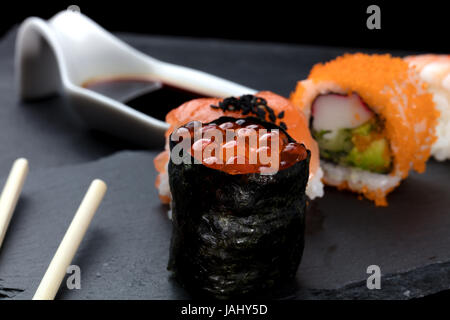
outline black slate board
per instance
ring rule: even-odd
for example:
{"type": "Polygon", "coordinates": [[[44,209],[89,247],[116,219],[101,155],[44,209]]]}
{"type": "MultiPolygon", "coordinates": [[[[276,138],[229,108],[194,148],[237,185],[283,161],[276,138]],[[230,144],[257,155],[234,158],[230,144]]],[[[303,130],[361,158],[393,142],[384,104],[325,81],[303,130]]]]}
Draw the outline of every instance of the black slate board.
{"type": "MultiPolygon", "coordinates": [[[[173,281],[166,269],[171,226],[166,216],[167,207],[160,205],[153,185],[156,174],[151,161],[158,151],[139,151],[133,146],[86,128],[69,111],[63,97],[57,97],[32,103],[19,103],[13,85],[13,46],[15,33],[13,29],[0,44],[0,184],[4,182],[13,160],[20,156],[29,157],[31,171],[0,254],[0,298],[28,299],[32,297],[89,183],[93,178],[100,177],[108,183],[109,189],[73,262],[82,268],[82,290],[68,290],[63,286],[57,297],[61,299],[182,299],[191,297],[173,281]]],[[[389,197],[390,207],[376,209],[370,202],[358,200],[353,194],[327,189],[326,197],[313,203],[309,212],[305,253],[295,283],[274,294],[273,298],[374,298],[397,299],[419,297],[450,288],[450,216],[447,209],[450,203],[450,174],[448,164],[431,161],[425,175],[414,175],[389,197]],[[366,267],[373,264],[380,265],[383,274],[381,290],[367,290],[366,285],[366,267]]],[[[328,60],[344,52],[355,50],[236,42],[120,35],[123,39],[139,49],[161,59],[201,69],[255,88],[266,89],[288,95],[298,79],[304,78],[315,62],[328,60]]]]}

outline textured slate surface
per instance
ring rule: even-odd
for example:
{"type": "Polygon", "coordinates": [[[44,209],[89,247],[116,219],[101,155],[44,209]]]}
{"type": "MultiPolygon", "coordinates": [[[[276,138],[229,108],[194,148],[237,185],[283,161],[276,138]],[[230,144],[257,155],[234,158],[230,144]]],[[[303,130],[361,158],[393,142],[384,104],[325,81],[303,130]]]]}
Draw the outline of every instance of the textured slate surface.
{"type": "MultiPolygon", "coordinates": [[[[160,205],[153,185],[155,176],[152,160],[158,151],[138,151],[135,147],[87,129],[67,110],[64,98],[58,97],[33,103],[22,103],[17,100],[13,84],[13,45],[15,34],[12,30],[0,44],[0,184],[4,182],[12,161],[19,156],[29,157],[31,164],[31,171],[0,254],[0,298],[27,299],[31,298],[89,183],[95,177],[103,178],[109,185],[109,190],[73,262],[82,268],[82,290],[60,289],[58,299],[177,299],[190,297],[170,277],[166,269],[171,228],[165,214],[166,208],[160,205]]],[[[450,288],[450,216],[448,210],[450,203],[450,164],[431,162],[426,174],[413,176],[391,195],[389,208],[374,208],[370,202],[357,200],[354,195],[329,189],[325,198],[313,203],[308,219],[305,255],[295,283],[275,294],[273,298],[409,298],[422,296],[450,288]],[[371,291],[365,287],[366,267],[372,264],[380,265],[383,274],[381,290],[371,291]]],[[[121,35],[127,42],[160,59],[201,69],[255,88],[272,90],[287,95],[297,80],[306,76],[310,67],[316,62],[330,59],[348,50],[343,49],[293,46],[121,35]]]]}

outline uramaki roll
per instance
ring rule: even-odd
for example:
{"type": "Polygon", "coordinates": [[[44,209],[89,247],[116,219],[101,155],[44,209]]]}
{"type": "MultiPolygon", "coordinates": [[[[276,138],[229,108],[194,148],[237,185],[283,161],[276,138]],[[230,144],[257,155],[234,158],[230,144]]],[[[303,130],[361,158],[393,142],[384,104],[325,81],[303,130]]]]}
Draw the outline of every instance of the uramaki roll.
{"type": "Polygon", "coordinates": [[[425,164],[430,155],[430,149],[436,139],[435,128],[439,114],[425,83],[421,80],[416,71],[408,66],[404,60],[386,55],[369,55],[358,53],[347,54],[327,63],[315,65],[306,80],[299,82],[295,91],[291,96],[291,101],[302,110],[308,119],[313,136],[318,141],[324,178],[326,184],[360,193],[380,206],[387,205],[386,195],[399,185],[400,181],[408,176],[410,169],[420,172],[425,171],[425,164]]]}
{"type": "Polygon", "coordinates": [[[428,91],[433,95],[433,99],[440,114],[436,130],[437,138],[436,142],[432,145],[431,153],[437,160],[442,161],[450,159],[450,55],[446,55],[424,54],[425,55],[409,56],[404,59],[419,72],[420,78],[428,84],[428,91]]]}

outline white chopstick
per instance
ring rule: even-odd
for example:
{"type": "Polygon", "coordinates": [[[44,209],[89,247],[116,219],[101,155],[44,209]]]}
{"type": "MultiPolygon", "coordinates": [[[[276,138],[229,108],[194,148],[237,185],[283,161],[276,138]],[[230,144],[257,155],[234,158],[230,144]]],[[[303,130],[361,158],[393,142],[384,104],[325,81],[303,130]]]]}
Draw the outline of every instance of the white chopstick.
{"type": "Polygon", "coordinates": [[[18,158],[14,163],[8,177],[0,197],[0,250],[1,247],[18,200],[24,184],[26,177],[28,173],[28,161],[23,158],[18,158]]]}
{"type": "Polygon", "coordinates": [[[96,179],[91,184],[70,225],[51,262],[32,300],[53,300],[57,293],[66,273],[67,268],[71,263],[76,252],[95,213],[102,200],[107,188],[106,184],[103,181],[96,179]]]}

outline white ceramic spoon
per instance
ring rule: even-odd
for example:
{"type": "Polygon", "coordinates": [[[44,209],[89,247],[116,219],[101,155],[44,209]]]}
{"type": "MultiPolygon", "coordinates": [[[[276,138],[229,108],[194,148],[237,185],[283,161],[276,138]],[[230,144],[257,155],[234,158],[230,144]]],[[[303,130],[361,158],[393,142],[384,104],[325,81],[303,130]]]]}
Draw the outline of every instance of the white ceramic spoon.
{"type": "Polygon", "coordinates": [[[26,19],[19,28],[16,43],[15,59],[19,94],[22,99],[35,99],[63,92],[68,98],[72,107],[91,127],[108,132],[146,146],[162,145],[168,124],[131,108],[120,102],[88,89],[81,87],[84,82],[97,78],[128,76],[141,76],[170,85],[207,96],[225,97],[256,93],[254,90],[200,71],[160,61],[136,50],[112,35],[89,18],[78,12],[67,10],[59,13],[47,21],[34,17],[26,19]]]}

